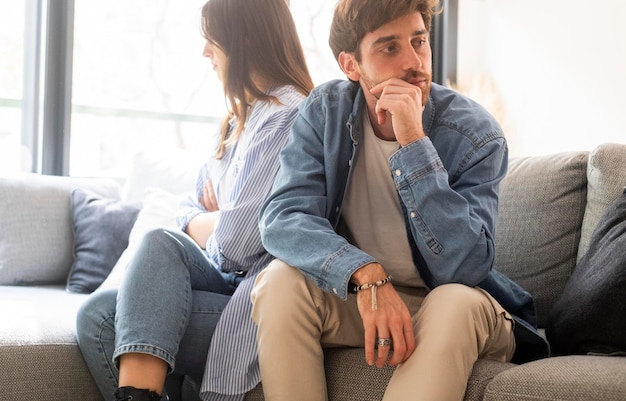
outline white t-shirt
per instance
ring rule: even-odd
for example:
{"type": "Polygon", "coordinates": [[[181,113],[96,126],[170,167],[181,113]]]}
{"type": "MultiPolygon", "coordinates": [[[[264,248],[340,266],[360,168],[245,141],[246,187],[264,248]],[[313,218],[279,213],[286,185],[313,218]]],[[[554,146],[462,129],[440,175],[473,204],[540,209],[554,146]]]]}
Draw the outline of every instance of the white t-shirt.
{"type": "Polygon", "coordinates": [[[365,112],[363,124],[364,130],[363,141],[343,208],[343,216],[357,247],[378,260],[388,274],[392,275],[394,284],[411,287],[423,287],[424,285],[413,262],[404,219],[398,195],[389,165],[389,157],[399,149],[398,141],[386,141],[376,137],[368,116],[365,112]]]}

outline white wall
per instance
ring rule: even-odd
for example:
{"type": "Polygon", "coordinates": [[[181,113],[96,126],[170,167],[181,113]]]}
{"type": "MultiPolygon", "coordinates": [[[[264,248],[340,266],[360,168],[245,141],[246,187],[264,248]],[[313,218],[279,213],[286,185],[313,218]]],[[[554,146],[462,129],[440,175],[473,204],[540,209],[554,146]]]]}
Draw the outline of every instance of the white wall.
{"type": "Polygon", "coordinates": [[[626,143],[626,128],[623,121],[626,111],[626,23],[626,0],[459,0],[459,28],[458,87],[482,103],[496,115],[505,129],[512,156],[518,156],[584,149],[590,150],[602,142],[626,143]]]}

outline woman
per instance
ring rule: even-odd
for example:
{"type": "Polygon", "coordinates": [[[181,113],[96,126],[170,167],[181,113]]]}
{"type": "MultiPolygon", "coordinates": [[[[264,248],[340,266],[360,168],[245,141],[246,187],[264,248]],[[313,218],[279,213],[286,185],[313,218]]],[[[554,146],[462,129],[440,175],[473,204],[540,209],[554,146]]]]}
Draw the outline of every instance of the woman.
{"type": "Polygon", "coordinates": [[[231,394],[247,380],[246,365],[255,363],[255,326],[249,317],[251,308],[249,293],[256,274],[269,263],[271,257],[262,247],[257,222],[260,205],[269,193],[278,165],[278,153],[285,144],[299,104],[313,87],[286,0],[209,0],[202,9],[202,26],[206,44],[203,55],[209,58],[223,84],[230,111],[222,126],[213,157],[208,161],[199,174],[195,194],[185,201],[177,218],[180,231],[156,230],[146,235],[139,250],[127,268],[126,277],[119,290],[95,292],[79,311],[77,323],[78,339],[81,351],[105,399],[128,400],[156,400],[161,398],[168,373],[175,371],[200,381],[205,371],[203,397],[231,394]]]}

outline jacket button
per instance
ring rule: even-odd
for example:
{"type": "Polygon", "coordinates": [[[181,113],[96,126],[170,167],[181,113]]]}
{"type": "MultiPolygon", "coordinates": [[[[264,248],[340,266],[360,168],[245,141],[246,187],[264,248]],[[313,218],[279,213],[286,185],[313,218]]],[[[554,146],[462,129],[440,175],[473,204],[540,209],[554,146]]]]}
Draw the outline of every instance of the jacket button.
{"type": "Polygon", "coordinates": [[[396,176],[400,176],[402,173],[403,172],[399,169],[398,168],[395,172],[396,176]]]}
{"type": "Polygon", "coordinates": [[[338,290],[335,288],[333,288],[333,293],[338,294],[338,290]]]}

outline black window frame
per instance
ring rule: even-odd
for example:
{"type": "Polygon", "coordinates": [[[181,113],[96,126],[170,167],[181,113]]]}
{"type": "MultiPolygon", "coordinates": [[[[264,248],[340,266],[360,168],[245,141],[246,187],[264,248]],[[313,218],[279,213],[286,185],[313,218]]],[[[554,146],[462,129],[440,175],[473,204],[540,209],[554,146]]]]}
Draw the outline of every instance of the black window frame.
{"type": "Polygon", "coordinates": [[[455,85],[457,82],[457,58],[458,36],[458,0],[442,0],[441,5],[443,7],[442,12],[433,18],[431,30],[431,42],[433,58],[433,81],[442,85],[455,85]]]}

